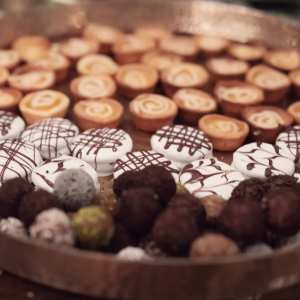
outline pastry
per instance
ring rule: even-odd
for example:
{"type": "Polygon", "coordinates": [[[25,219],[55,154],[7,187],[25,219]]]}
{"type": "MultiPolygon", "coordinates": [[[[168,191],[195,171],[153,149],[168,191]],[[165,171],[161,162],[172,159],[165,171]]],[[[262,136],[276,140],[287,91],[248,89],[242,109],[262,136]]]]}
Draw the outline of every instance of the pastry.
{"type": "Polygon", "coordinates": [[[129,106],[130,112],[132,115],[135,126],[139,129],[149,132],[153,132],[157,130],[166,125],[172,124],[178,110],[177,105],[170,99],[163,96],[158,95],[154,94],[141,94],[130,102],[129,106]]]}
{"type": "Polygon", "coordinates": [[[96,40],[100,45],[100,53],[109,54],[112,50],[112,48],[113,44],[117,42],[123,35],[123,33],[118,29],[117,28],[106,25],[100,24],[90,23],[85,26],[85,27],[83,31],[83,37],[87,38],[88,39],[96,40]]]}
{"type": "Polygon", "coordinates": [[[221,80],[243,80],[250,66],[247,62],[235,59],[227,58],[210,58],[206,63],[206,67],[208,70],[210,74],[210,78],[213,82],[217,82],[221,80]]]}
{"type": "Polygon", "coordinates": [[[257,178],[265,180],[271,176],[278,175],[288,175],[293,176],[295,169],[294,160],[294,156],[289,153],[284,151],[276,145],[265,143],[259,142],[255,142],[243,146],[236,150],[233,155],[233,161],[232,166],[234,167],[243,174],[245,178],[257,178]]]}
{"type": "Polygon", "coordinates": [[[18,113],[18,109],[19,103],[22,97],[22,93],[18,90],[13,88],[2,87],[2,89],[0,86],[0,110],[9,111],[14,113],[18,113]]]}
{"type": "Polygon", "coordinates": [[[74,113],[78,124],[81,129],[86,130],[92,128],[105,128],[103,127],[112,128],[117,128],[120,122],[121,117],[123,113],[123,107],[117,100],[106,98],[101,99],[87,100],[80,101],[74,105],[74,113]]]}
{"type": "Polygon", "coordinates": [[[155,40],[158,42],[163,39],[170,38],[173,36],[172,32],[165,27],[161,25],[155,24],[147,24],[149,25],[140,26],[134,29],[134,34],[137,36],[145,38],[150,38],[155,40]]]}
{"type": "Polygon", "coordinates": [[[286,152],[288,152],[294,157],[294,161],[296,166],[296,168],[300,168],[300,126],[291,126],[281,133],[278,136],[276,140],[276,145],[286,152]]]}
{"type": "Polygon", "coordinates": [[[22,141],[19,139],[5,139],[0,141],[0,182],[2,183],[10,179],[15,178],[23,178],[31,183],[32,170],[38,165],[43,162],[39,152],[33,144],[29,142],[22,141]]]}
{"type": "Polygon", "coordinates": [[[202,132],[197,129],[190,127],[182,125],[168,125],[160,129],[153,134],[150,141],[152,149],[157,152],[162,153],[166,158],[170,159],[175,166],[180,170],[186,165],[197,159],[212,158],[212,144],[206,135],[202,132]]]}
{"type": "Polygon", "coordinates": [[[46,70],[42,68],[29,65],[25,65],[16,68],[13,72],[8,78],[8,83],[10,87],[17,89],[25,93],[51,88],[55,84],[56,78],[54,71],[46,70]]]}
{"type": "Polygon", "coordinates": [[[212,159],[205,159],[197,160],[185,166],[182,171],[180,175],[180,181],[189,192],[198,198],[217,194],[222,196],[225,201],[229,199],[233,190],[239,183],[245,179],[243,175],[238,171],[229,165],[227,164],[211,158],[212,159]]]}
{"type": "Polygon", "coordinates": [[[266,103],[275,103],[280,101],[287,93],[291,83],[288,77],[283,73],[267,66],[261,64],[253,67],[247,72],[245,79],[248,82],[258,86],[264,91],[264,97],[266,103]]]}
{"type": "Polygon", "coordinates": [[[100,185],[98,181],[98,177],[96,171],[87,163],[80,159],[71,156],[63,155],[61,157],[46,160],[42,163],[35,167],[32,173],[32,181],[38,189],[43,189],[51,193],[55,192],[54,191],[54,184],[56,179],[64,170],[73,169],[81,169],[88,173],[91,177],[94,183],[97,195],[100,189],[100,185]]]}
{"type": "MultiPolygon", "coordinates": [[[[22,118],[15,114],[11,112],[3,111],[1,109],[0,114],[0,140],[4,139],[19,138],[21,134],[25,127],[25,123],[22,118]]],[[[1,98],[0,96],[0,100],[1,102],[1,98]]]]}
{"type": "Polygon", "coordinates": [[[249,128],[248,124],[242,121],[229,117],[217,114],[209,114],[199,119],[199,129],[208,135],[213,145],[213,148],[220,151],[231,151],[235,150],[242,145],[247,136],[249,132],[249,128]]]}
{"type": "Polygon", "coordinates": [[[28,124],[32,124],[37,121],[41,120],[45,118],[52,118],[59,117],[63,118],[66,115],[70,102],[69,98],[64,94],[60,92],[52,90],[43,90],[41,91],[35,92],[27,94],[21,101],[19,105],[19,108],[24,118],[28,124]]]}
{"type": "Polygon", "coordinates": [[[176,183],[179,181],[179,171],[177,167],[173,165],[171,161],[166,158],[163,154],[152,151],[139,151],[135,152],[128,152],[122,157],[116,161],[114,168],[114,179],[117,179],[122,173],[134,170],[135,171],[139,171],[143,169],[147,166],[156,165],[161,166],[168,170],[172,175],[176,183]]]}
{"type": "Polygon", "coordinates": [[[226,38],[215,36],[205,35],[201,35],[196,37],[196,40],[199,47],[201,51],[201,55],[205,57],[213,57],[221,55],[225,50],[229,47],[230,43],[226,38]]]}
{"type": "Polygon", "coordinates": [[[76,102],[80,100],[89,99],[95,99],[100,98],[113,97],[116,91],[116,85],[113,79],[109,75],[104,74],[95,76],[88,75],[84,75],[76,78],[72,80],[70,84],[70,88],[71,92],[74,96],[73,100],[76,102]]]}
{"type": "Polygon", "coordinates": [[[4,49],[0,50],[0,67],[3,67],[10,70],[14,68],[21,63],[21,58],[19,54],[16,50],[9,49],[5,50],[4,49]]]}
{"type": "Polygon", "coordinates": [[[250,127],[250,132],[251,136],[254,141],[260,141],[270,143],[274,143],[279,133],[283,131],[293,123],[293,117],[283,109],[273,106],[263,106],[259,105],[257,106],[251,106],[246,107],[242,110],[241,115],[244,121],[248,123],[250,127]]]}
{"type": "Polygon", "coordinates": [[[9,77],[9,73],[7,69],[3,67],[0,67],[0,87],[5,85],[9,77]]]}
{"type": "Polygon", "coordinates": [[[26,128],[23,132],[21,136],[22,141],[27,141],[33,143],[39,151],[43,159],[55,158],[60,156],[64,154],[69,155],[71,154],[71,144],[74,139],[79,133],[77,126],[70,121],[66,119],[60,118],[46,118],[31,125],[26,128]]]}
{"type": "Polygon", "coordinates": [[[295,70],[294,70],[289,73],[289,78],[291,82],[292,83],[297,96],[300,98],[300,68],[295,70]]]}
{"type": "Polygon", "coordinates": [[[240,114],[244,107],[252,105],[259,104],[264,100],[264,94],[262,90],[258,87],[249,83],[242,82],[242,81],[235,80],[229,81],[219,81],[214,89],[214,93],[217,100],[221,107],[224,114],[231,117],[240,118],[240,114]]]}
{"type": "Polygon", "coordinates": [[[146,52],[141,58],[141,63],[154,67],[158,72],[160,72],[165,69],[170,67],[175,64],[180,63],[183,61],[182,57],[176,54],[161,51],[157,50],[152,50],[154,51],[146,52]]]}
{"type": "Polygon", "coordinates": [[[287,108],[287,112],[294,118],[296,124],[300,125],[300,101],[296,101],[287,108]]]}
{"type": "Polygon", "coordinates": [[[45,56],[49,50],[51,45],[48,39],[44,37],[40,36],[35,36],[31,35],[33,36],[22,36],[18,38],[14,41],[12,45],[12,49],[17,51],[19,54],[22,60],[28,62],[41,58],[45,56]]]}
{"type": "Polygon", "coordinates": [[[169,38],[165,38],[159,41],[159,49],[163,51],[176,54],[181,56],[182,57],[184,61],[194,62],[195,61],[200,50],[198,46],[197,45],[195,38],[191,37],[184,37],[174,36],[169,38]]]}
{"type": "Polygon", "coordinates": [[[112,51],[116,60],[120,64],[129,64],[136,63],[140,62],[141,57],[145,52],[153,50],[155,47],[155,40],[150,38],[146,38],[140,37],[133,35],[125,35],[117,41],[112,47],[112,51]]]}
{"type": "Polygon", "coordinates": [[[91,165],[96,171],[99,177],[109,176],[113,174],[114,166],[116,160],[122,157],[128,152],[132,151],[133,143],[131,137],[125,131],[116,129],[102,128],[104,129],[90,129],[77,136],[72,143],[72,155],[83,160],[91,165]]]}
{"type": "Polygon", "coordinates": [[[141,94],[146,93],[151,93],[153,92],[158,81],[158,74],[154,67],[146,65],[140,64],[128,64],[120,67],[115,76],[116,84],[117,82],[118,91],[121,95],[127,98],[131,99],[141,94]]]}
{"type": "Polygon", "coordinates": [[[234,58],[240,60],[249,62],[251,64],[257,63],[261,61],[265,52],[265,48],[262,46],[258,45],[244,44],[236,43],[229,46],[229,47],[227,51],[228,54],[234,58]]]}
{"type": "Polygon", "coordinates": [[[190,63],[180,63],[163,70],[160,77],[163,84],[164,91],[168,97],[172,98],[174,94],[178,89],[183,88],[203,88],[207,84],[209,79],[209,75],[207,71],[202,67],[196,64],[190,63]]]}
{"type": "Polygon", "coordinates": [[[113,75],[117,72],[118,68],[118,66],[109,56],[101,54],[90,54],[81,58],[78,62],[76,68],[77,68],[77,72],[81,75],[100,75],[102,74],[113,75]]]}
{"type": "Polygon", "coordinates": [[[300,54],[298,51],[294,50],[276,50],[274,51],[269,51],[265,53],[264,58],[264,62],[269,65],[282,71],[291,71],[296,69],[300,67],[300,54]]]}
{"type": "Polygon", "coordinates": [[[64,56],[62,54],[51,51],[49,51],[45,56],[39,59],[33,61],[29,64],[35,67],[39,67],[45,70],[55,72],[56,78],[56,82],[60,82],[64,80],[65,80],[68,75],[70,65],[70,61],[64,56]]]}

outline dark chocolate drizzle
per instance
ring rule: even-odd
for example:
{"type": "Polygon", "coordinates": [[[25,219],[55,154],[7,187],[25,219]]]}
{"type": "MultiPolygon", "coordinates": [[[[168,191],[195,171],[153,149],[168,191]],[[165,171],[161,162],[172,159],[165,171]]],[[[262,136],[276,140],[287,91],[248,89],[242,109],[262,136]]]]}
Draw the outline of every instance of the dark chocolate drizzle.
{"type": "Polygon", "coordinates": [[[194,155],[197,151],[205,155],[201,150],[202,149],[212,150],[209,139],[204,133],[202,133],[197,129],[190,127],[182,125],[171,125],[162,128],[157,131],[154,135],[160,137],[159,141],[166,138],[164,149],[168,149],[172,145],[178,146],[177,151],[180,152],[186,147],[189,151],[189,155],[194,155]],[[180,129],[178,131],[174,129],[180,129]]]}
{"type": "Polygon", "coordinates": [[[0,127],[1,135],[4,136],[8,133],[11,128],[11,125],[16,117],[18,116],[12,112],[0,111],[0,127]]]}

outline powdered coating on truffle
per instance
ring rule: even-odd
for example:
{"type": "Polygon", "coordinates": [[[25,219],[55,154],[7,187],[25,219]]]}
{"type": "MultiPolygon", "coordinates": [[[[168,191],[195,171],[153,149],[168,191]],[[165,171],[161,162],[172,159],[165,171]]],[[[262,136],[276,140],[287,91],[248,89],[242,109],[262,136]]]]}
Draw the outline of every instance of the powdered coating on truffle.
{"type": "Polygon", "coordinates": [[[132,261],[149,260],[150,258],[145,252],[144,250],[138,247],[136,247],[128,246],[117,253],[117,258],[120,259],[128,260],[132,261]]]}
{"type": "Polygon", "coordinates": [[[6,219],[1,219],[0,224],[0,232],[2,232],[18,238],[24,238],[28,237],[27,232],[24,226],[23,222],[22,222],[18,219],[13,217],[9,217],[6,219]]]}
{"type": "Polygon", "coordinates": [[[136,177],[137,171],[128,171],[123,173],[118,177],[119,178],[114,179],[113,189],[115,194],[120,198],[123,191],[124,190],[126,190],[132,187],[133,187],[134,182],[136,177]]]}

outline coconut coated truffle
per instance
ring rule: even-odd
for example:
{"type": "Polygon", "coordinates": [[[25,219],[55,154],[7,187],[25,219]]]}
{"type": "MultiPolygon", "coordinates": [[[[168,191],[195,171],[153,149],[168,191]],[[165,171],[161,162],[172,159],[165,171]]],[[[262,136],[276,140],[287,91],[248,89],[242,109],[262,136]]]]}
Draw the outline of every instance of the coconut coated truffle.
{"type": "Polygon", "coordinates": [[[117,258],[120,259],[128,260],[133,261],[147,260],[151,258],[146,254],[144,250],[138,247],[136,247],[128,246],[117,253],[117,258]]]}
{"type": "Polygon", "coordinates": [[[9,217],[6,219],[1,219],[0,224],[0,232],[2,232],[18,238],[21,238],[28,237],[26,229],[24,225],[20,220],[13,217],[9,217]]]}

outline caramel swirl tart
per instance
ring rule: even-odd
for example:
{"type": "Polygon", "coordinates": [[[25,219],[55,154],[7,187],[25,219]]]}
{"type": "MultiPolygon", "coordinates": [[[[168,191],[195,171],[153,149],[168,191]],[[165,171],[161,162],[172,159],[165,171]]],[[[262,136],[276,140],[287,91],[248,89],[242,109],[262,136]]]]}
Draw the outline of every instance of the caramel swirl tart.
{"type": "Polygon", "coordinates": [[[60,92],[52,90],[44,90],[27,94],[21,101],[19,105],[19,108],[24,118],[28,124],[32,124],[43,119],[48,118],[64,118],[67,112],[70,103],[70,99],[64,94],[60,92]]]}
{"type": "Polygon", "coordinates": [[[112,50],[114,54],[116,61],[120,64],[125,64],[136,63],[140,62],[140,60],[143,54],[154,49],[155,47],[155,40],[150,38],[139,37],[134,35],[125,35],[114,44],[112,50]]]}
{"type": "Polygon", "coordinates": [[[88,23],[85,27],[83,31],[83,37],[88,38],[86,39],[96,40],[100,45],[100,53],[107,54],[108,54],[112,51],[112,47],[121,37],[122,39],[123,34],[120,30],[114,27],[101,24],[92,23],[88,23]]]}
{"type": "Polygon", "coordinates": [[[249,132],[249,128],[248,124],[242,121],[229,117],[223,115],[215,114],[209,114],[202,117],[199,121],[199,129],[208,135],[213,145],[213,148],[220,151],[233,151],[240,147],[243,143],[247,136],[249,132]]]}
{"type": "Polygon", "coordinates": [[[214,94],[217,100],[221,107],[224,114],[231,117],[240,118],[241,112],[245,106],[254,105],[261,103],[264,99],[264,94],[262,90],[258,87],[252,84],[236,80],[226,80],[218,82],[214,89],[214,94]]]}
{"type": "Polygon", "coordinates": [[[178,110],[177,106],[174,101],[166,97],[155,94],[141,94],[130,102],[129,108],[133,118],[134,123],[137,128],[147,132],[154,132],[166,125],[172,124],[178,110]]]}
{"type": "Polygon", "coordinates": [[[292,104],[287,108],[287,112],[293,117],[296,124],[299,125],[300,125],[300,101],[298,101],[292,104]]]}
{"type": "Polygon", "coordinates": [[[227,58],[211,58],[206,62],[206,66],[210,74],[210,77],[213,82],[217,82],[221,80],[243,80],[247,71],[249,70],[250,66],[247,62],[235,59],[227,58]]]}
{"type": "Polygon", "coordinates": [[[261,88],[264,92],[265,103],[275,103],[280,101],[286,94],[291,84],[289,78],[285,74],[270,67],[261,64],[253,67],[247,72],[245,79],[246,81],[255,85],[261,88]]]}
{"type": "Polygon", "coordinates": [[[76,103],[74,107],[74,113],[76,117],[77,122],[79,126],[83,130],[87,130],[93,128],[117,128],[120,122],[121,117],[123,113],[123,107],[117,100],[106,98],[101,99],[89,99],[76,103]]]}
{"type": "Polygon", "coordinates": [[[294,70],[290,72],[289,77],[289,78],[292,83],[296,93],[299,98],[300,98],[300,68],[295,70],[294,70]]]}
{"type": "Polygon", "coordinates": [[[134,34],[137,36],[141,37],[155,39],[153,40],[159,41],[163,39],[170,38],[173,36],[172,32],[165,27],[157,24],[147,24],[149,25],[140,26],[136,28],[135,27],[134,34]]]}
{"type": "Polygon", "coordinates": [[[147,65],[141,64],[129,64],[120,67],[115,76],[116,81],[119,93],[127,98],[131,99],[143,93],[150,93],[154,91],[156,84],[158,80],[158,74],[156,70],[152,67],[147,65]]]}
{"type": "Polygon", "coordinates": [[[18,109],[19,103],[22,97],[22,93],[18,90],[13,88],[1,87],[0,90],[0,109],[1,111],[5,111],[12,112],[17,114],[18,113],[18,109]]]}
{"type": "Polygon", "coordinates": [[[160,78],[163,84],[164,91],[168,97],[172,98],[174,94],[178,89],[183,88],[203,88],[207,84],[209,79],[209,75],[207,71],[202,67],[196,64],[190,63],[180,63],[173,66],[162,71],[160,78]]]}
{"type": "Polygon", "coordinates": [[[178,115],[181,120],[187,123],[197,125],[200,118],[206,114],[212,113],[217,110],[217,103],[215,99],[207,93],[200,90],[189,88],[185,88],[177,90],[173,97],[174,102],[178,105],[179,111],[178,115]]]}
{"type": "Polygon", "coordinates": [[[100,74],[114,75],[118,69],[118,65],[108,56],[103,54],[91,54],[83,57],[79,60],[76,67],[79,74],[84,75],[102,75],[100,74]]]}
{"type": "Polygon", "coordinates": [[[221,55],[225,50],[229,47],[230,43],[228,40],[222,37],[206,35],[201,35],[196,37],[196,41],[201,51],[202,56],[207,57],[213,57],[221,55]]]}
{"type": "Polygon", "coordinates": [[[293,123],[293,117],[289,113],[282,109],[274,106],[266,106],[258,105],[256,106],[250,106],[246,107],[242,110],[241,115],[244,121],[248,123],[250,127],[250,132],[251,136],[254,141],[259,141],[269,143],[274,143],[278,135],[293,123]]]}
{"type": "Polygon", "coordinates": [[[21,63],[21,58],[18,52],[18,51],[10,49],[8,50],[1,49],[3,50],[0,50],[0,67],[2,67],[6,68],[10,70],[14,68],[21,63]]]}
{"type": "Polygon", "coordinates": [[[249,62],[250,63],[257,63],[261,61],[265,52],[266,51],[264,47],[259,45],[255,45],[245,44],[244,44],[237,43],[233,44],[228,48],[227,53],[234,58],[237,59],[249,62]]]}
{"type": "Polygon", "coordinates": [[[276,51],[269,51],[265,53],[264,58],[264,62],[269,65],[282,71],[291,71],[296,69],[300,67],[300,54],[298,51],[294,50],[278,50],[276,51]]]}
{"type": "Polygon", "coordinates": [[[82,76],[76,78],[71,81],[70,85],[70,89],[72,93],[75,97],[75,102],[80,100],[92,98],[90,99],[113,97],[116,91],[116,85],[113,79],[109,75],[103,74],[95,76],[86,75],[82,76]]]}

